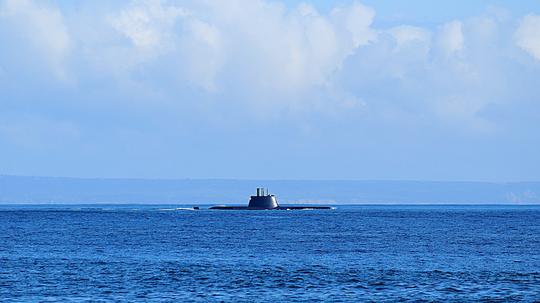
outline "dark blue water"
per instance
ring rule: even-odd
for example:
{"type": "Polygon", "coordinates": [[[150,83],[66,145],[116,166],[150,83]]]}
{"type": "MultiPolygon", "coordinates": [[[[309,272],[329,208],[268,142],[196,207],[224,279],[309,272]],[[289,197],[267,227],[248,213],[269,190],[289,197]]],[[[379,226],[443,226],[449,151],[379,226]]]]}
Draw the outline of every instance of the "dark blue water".
{"type": "Polygon", "coordinates": [[[375,206],[343,207],[329,211],[174,211],[151,207],[134,206],[97,208],[73,207],[4,207],[0,208],[0,299],[7,301],[175,301],[231,301],[238,302],[267,301],[396,301],[400,300],[453,301],[531,301],[540,300],[540,207],[380,207],[375,206]]]}

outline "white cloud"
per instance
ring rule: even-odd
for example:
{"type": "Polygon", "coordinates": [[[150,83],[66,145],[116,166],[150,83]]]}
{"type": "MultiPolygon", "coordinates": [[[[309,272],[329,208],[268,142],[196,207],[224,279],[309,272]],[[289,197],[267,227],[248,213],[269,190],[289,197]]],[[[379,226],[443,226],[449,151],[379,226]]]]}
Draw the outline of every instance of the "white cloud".
{"type": "Polygon", "coordinates": [[[260,95],[267,96],[274,102],[278,100],[291,100],[296,103],[302,101],[299,95],[315,87],[328,85],[334,75],[341,67],[346,58],[353,53],[356,48],[371,42],[376,39],[376,33],[371,27],[374,15],[373,10],[357,3],[336,8],[328,15],[321,15],[312,7],[308,5],[301,5],[296,9],[288,12],[284,9],[267,9],[263,6],[253,6],[252,11],[242,12],[234,20],[249,20],[247,24],[240,22],[242,36],[225,36],[232,44],[247,48],[241,52],[243,58],[239,58],[234,55],[230,57],[235,65],[248,72],[240,78],[254,88],[260,95]],[[253,20],[250,16],[257,16],[253,20]]]}
{"type": "Polygon", "coordinates": [[[366,112],[376,117],[383,117],[386,112],[394,112],[392,120],[404,122],[414,120],[423,121],[460,131],[495,132],[500,130],[496,117],[492,116],[494,109],[504,108],[517,101],[515,95],[528,94],[532,84],[530,75],[520,74],[524,69],[534,74],[534,69],[524,68],[523,63],[510,56],[508,51],[512,49],[511,28],[512,20],[501,20],[484,16],[449,22],[435,28],[431,39],[429,28],[415,27],[404,25],[380,31],[376,42],[358,49],[355,55],[345,63],[345,71],[339,79],[346,89],[366,102],[366,112]],[[529,88],[515,89],[524,86],[529,88]]]}
{"type": "Polygon", "coordinates": [[[188,14],[181,8],[170,5],[163,5],[161,1],[156,0],[135,1],[130,7],[123,10],[115,16],[110,18],[112,24],[115,29],[130,39],[134,46],[144,52],[155,52],[159,53],[174,48],[174,37],[173,28],[179,17],[185,16],[188,14]]]}
{"type": "Polygon", "coordinates": [[[522,19],[518,28],[515,34],[515,37],[517,45],[536,59],[540,61],[540,16],[531,14],[526,16],[522,19]]]}
{"type": "Polygon", "coordinates": [[[38,4],[29,0],[5,0],[0,5],[0,22],[3,20],[9,22],[10,26],[27,41],[33,44],[34,48],[43,55],[56,75],[61,78],[65,78],[65,60],[70,51],[71,41],[68,30],[65,25],[62,13],[57,9],[53,7],[48,7],[42,4],[38,4]]]}
{"type": "MultiPolygon", "coordinates": [[[[1,18],[10,19],[12,23],[24,28],[29,40],[36,41],[37,49],[42,43],[55,64],[61,66],[71,49],[77,53],[73,56],[83,78],[111,80],[110,86],[117,91],[124,83],[128,88],[109,99],[131,100],[130,95],[156,102],[154,96],[181,104],[196,103],[203,99],[211,107],[221,102],[246,113],[263,109],[276,112],[330,112],[355,108],[366,112],[383,104],[392,107],[409,107],[424,116],[436,116],[439,120],[447,111],[449,119],[472,121],[495,100],[487,91],[486,86],[501,86],[505,78],[498,68],[511,59],[492,45],[507,38],[499,25],[501,20],[481,16],[463,20],[456,20],[430,28],[404,24],[390,28],[374,28],[375,10],[357,2],[339,6],[326,13],[319,12],[313,5],[303,3],[294,8],[287,7],[278,1],[252,0],[208,1],[169,1],[151,0],[133,1],[85,19],[84,26],[68,26],[74,39],[69,36],[65,21],[75,23],[75,17],[64,19],[60,10],[39,5],[29,0],[3,2],[1,18]],[[352,79],[358,79],[353,86],[345,85],[352,79]]],[[[540,59],[538,41],[538,16],[530,15],[523,19],[516,34],[518,46],[540,59]]]]}
{"type": "Polygon", "coordinates": [[[334,9],[331,13],[334,22],[347,30],[351,37],[354,48],[367,44],[376,39],[376,32],[371,27],[371,25],[375,16],[375,11],[372,9],[357,2],[355,2],[349,6],[342,6],[334,9]]]}
{"type": "Polygon", "coordinates": [[[184,23],[184,30],[183,34],[179,39],[180,56],[182,57],[181,64],[178,68],[184,70],[185,74],[186,80],[207,90],[212,92],[216,90],[216,76],[223,62],[223,50],[221,33],[218,28],[199,19],[195,18],[188,18],[184,23]]]}
{"type": "Polygon", "coordinates": [[[452,21],[441,26],[438,33],[438,45],[443,52],[448,56],[456,53],[464,49],[464,42],[463,25],[461,21],[452,21]]]}
{"type": "Polygon", "coordinates": [[[300,4],[297,9],[300,15],[304,17],[311,16],[311,17],[315,17],[319,16],[319,14],[315,8],[311,5],[306,3],[300,3],[300,4]]]}
{"type": "Polygon", "coordinates": [[[429,43],[431,39],[431,32],[423,28],[413,26],[401,25],[403,26],[398,26],[390,29],[388,32],[392,35],[396,42],[398,48],[408,44],[417,42],[422,43],[429,43]]]}
{"type": "Polygon", "coordinates": [[[374,10],[357,3],[337,8],[328,16],[320,15],[315,8],[307,4],[300,4],[296,10],[288,11],[281,5],[264,1],[253,1],[239,0],[231,2],[209,1],[181,7],[156,0],[135,3],[110,18],[113,28],[129,39],[134,49],[121,49],[124,54],[117,59],[132,70],[139,64],[148,64],[162,56],[174,56],[176,62],[171,65],[181,79],[210,91],[228,90],[231,86],[238,90],[233,81],[249,90],[275,94],[294,95],[315,85],[324,85],[353,50],[376,39],[376,33],[370,26],[374,17],[374,10]],[[224,78],[217,79],[220,74],[225,74],[224,78]]]}

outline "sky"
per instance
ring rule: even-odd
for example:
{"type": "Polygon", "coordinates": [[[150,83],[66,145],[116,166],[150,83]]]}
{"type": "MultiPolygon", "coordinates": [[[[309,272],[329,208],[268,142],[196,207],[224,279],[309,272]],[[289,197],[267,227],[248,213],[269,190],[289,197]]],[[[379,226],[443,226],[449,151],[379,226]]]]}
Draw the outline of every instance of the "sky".
{"type": "Polygon", "coordinates": [[[106,1],[0,0],[0,175],[25,175],[111,178],[193,178],[363,180],[540,181],[540,1],[376,1],[180,0],[106,1]]]}

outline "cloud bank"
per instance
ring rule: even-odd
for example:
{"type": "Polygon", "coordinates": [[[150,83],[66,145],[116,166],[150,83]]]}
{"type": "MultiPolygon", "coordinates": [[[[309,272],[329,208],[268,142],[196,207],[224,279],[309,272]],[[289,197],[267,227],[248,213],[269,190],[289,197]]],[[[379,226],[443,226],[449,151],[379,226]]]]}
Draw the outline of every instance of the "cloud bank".
{"type": "MultiPolygon", "coordinates": [[[[307,2],[291,8],[277,1],[256,0],[210,1],[171,1],[149,0],[104,4],[100,2],[69,4],[50,2],[5,0],[0,3],[0,84],[3,94],[0,103],[4,109],[0,114],[0,137],[13,151],[33,145],[14,138],[14,129],[24,130],[27,138],[39,137],[35,144],[42,144],[46,136],[65,136],[79,154],[96,153],[105,155],[107,147],[114,146],[119,155],[130,145],[139,146],[145,142],[158,145],[154,153],[163,152],[173,139],[181,143],[172,144],[171,150],[181,154],[187,144],[192,147],[186,154],[197,154],[198,149],[213,148],[199,137],[229,137],[225,154],[235,154],[246,139],[258,132],[277,140],[290,155],[304,152],[293,142],[303,142],[307,146],[325,140],[350,151],[370,150],[375,155],[380,138],[396,136],[395,145],[408,146],[397,133],[404,130],[428,137],[447,136],[462,146],[472,136],[494,140],[490,146],[499,146],[495,139],[538,125],[537,89],[540,77],[540,16],[533,14],[513,17],[489,12],[459,20],[452,20],[430,27],[407,24],[388,27],[375,26],[376,9],[354,1],[321,12],[307,2]]],[[[412,135],[408,140],[421,144],[427,139],[412,135]]],[[[144,157],[151,157],[152,151],[142,147],[144,157]]],[[[355,159],[352,151],[345,158],[355,159]]],[[[351,160],[361,166],[362,160],[351,160]]]]}

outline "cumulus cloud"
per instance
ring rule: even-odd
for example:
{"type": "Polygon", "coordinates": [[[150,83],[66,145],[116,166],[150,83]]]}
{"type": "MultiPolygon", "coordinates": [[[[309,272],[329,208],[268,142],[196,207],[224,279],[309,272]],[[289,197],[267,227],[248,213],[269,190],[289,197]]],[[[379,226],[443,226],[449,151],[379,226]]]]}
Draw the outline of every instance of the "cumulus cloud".
{"type": "Polygon", "coordinates": [[[341,26],[347,30],[352,40],[353,46],[355,48],[359,46],[364,45],[376,39],[376,32],[370,27],[375,15],[375,11],[372,9],[357,2],[355,2],[349,6],[342,6],[334,9],[331,13],[332,18],[341,26]]]}
{"type": "Polygon", "coordinates": [[[516,44],[522,49],[538,60],[540,60],[540,16],[532,14],[526,16],[522,19],[518,28],[515,34],[516,44]]]}
{"type": "MultiPolygon", "coordinates": [[[[488,11],[480,15],[426,25],[399,23],[385,26],[388,16],[377,18],[376,10],[357,1],[348,1],[327,10],[319,10],[307,1],[296,6],[275,0],[183,1],[148,0],[103,2],[99,1],[70,2],[62,1],[0,0],[0,102],[4,115],[0,114],[0,139],[16,155],[21,150],[52,148],[47,142],[63,147],[68,139],[74,146],[75,155],[95,155],[94,150],[102,151],[102,160],[112,167],[121,160],[129,170],[135,161],[153,171],[161,159],[207,159],[205,163],[179,160],[176,171],[189,167],[198,177],[203,166],[209,173],[220,167],[226,176],[237,168],[231,160],[274,163],[277,171],[292,163],[305,163],[300,172],[313,169],[313,162],[331,157],[344,162],[327,167],[349,166],[348,161],[356,161],[355,172],[371,165],[376,177],[381,164],[359,155],[371,152],[374,160],[387,150],[407,149],[430,157],[441,152],[453,158],[452,148],[471,144],[463,137],[507,139],[529,151],[537,136],[521,141],[521,134],[537,128],[540,117],[536,91],[540,84],[538,65],[515,55],[522,52],[540,60],[538,15],[506,16],[488,11]],[[246,143],[256,137],[266,137],[277,146],[265,154],[246,143]],[[225,151],[221,157],[215,155],[216,150],[225,151]],[[135,155],[129,161],[125,154],[135,155]]],[[[384,163],[390,171],[410,160],[405,152],[401,158],[390,152],[384,163]]],[[[513,144],[492,144],[485,154],[513,144]]],[[[161,162],[163,170],[172,169],[169,163],[161,162]]],[[[27,160],[35,159],[36,154],[29,153],[27,160]]],[[[254,170],[247,166],[245,177],[254,170]]],[[[529,158],[534,160],[537,153],[531,152],[529,158]]],[[[64,152],[58,159],[71,155],[64,152]]]]}
{"type": "Polygon", "coordinates": [[[441,26],[439,30],[438,37],[438,42],[439,46],[443,52],[447,55],[451,55],[463,50],[464,46],[464,37],[462,29],[463,26],[461,21],[452,21],[441,26]]]}
{"type": "Polygon", "coordinates": [[[356,2],[335,8],[327,15],[322,15],[311,5],[304,3],[293,9],[288,9],[278,2],[236,0],[228,2],[212,1],[180,4],[155,0],[135,2],[118,12],[108,15],[108,21],[114,31],[127,38],[128,44],[108,44],[99,43],[98,47],[90,46],[91,52],[90,57],[107,57],[97,62],[108,62],[104,66],[117,71],[120,65],[121,75],[129,75],[135,71],[152,70],[152,66],[162,66],[162,74],[173,75],[178,87],[185,87],[186,83],[214,94],[218,93],[236,99],[249,101],[247,106],[267,106],[269,102],[281,106],[296,106],[311,89],[323,86],[331,88],[332,77],[339,71],[346,58],[357,48],[376,41],[377,33],[371,27],[375,14],[374,10],[356,2]]]}
{"type": "Polygon", "coordinates": [[[367,112],[382,119],[389,116],[393,121],[421,121],[464,132],[488,133],[500,131],[500,124],[489,114],[491,109],[509,106],[518,102],[513,94],[528,92],[532,88],[516,90],[521,78],[526,79],[530,76],[516,76],[517,71],[525,66],[507,54],[513,48],[509,21],[497,19],[488,14],[460,20],[456,20],[431,28],[426,28],[403,25],[380,31],[376,42],[358,49],[352,57],[347,60],[344,71],[339,79],[346,89],[365,100],[367,112]]]}
{"type": "Polygon", "coordinates": [[[178,17],[185,16],[186,12],[182,8],[164,5],[158,0],[146,0],[132,5],[109,19],[115,29],[130,39],[134,46],[144,52],[161,52],[173,48],[174,36],[172,30],[176,22],[178,17]]]}
{"type": "Polygon", "coordinates": [[[421,42],[429,41],[431,38],[431,32],[423,28],[412,26],[403,25],[389,29],[389,33],[392,35],[396,42],[398,47],[405,45],[408,43],[421,42]]]}
{"type": "MultiPolygon", "coordinates": [[[[354,110],[376,114],[382,103],[392,111],[405,107],[423,116],[444,117],[473,125],[483,110],[498,99],[487,93],[486,87],[505,82],[503,69],[511,60],[493,49],[493,42],[499,39],[498,23],[500,18],[481,16],[463,20],[455,20],[430,28],[404,24],[388,28],[375,28],[373,24],[376,14],[374,9],[355,1],[335,7],[325,14],[306,2],[292,8],[275,1],[252,0],[216,1],[172,1],[150,0],[133,1],[87,19],[86,30],[79,26],[66,27],[66,21],[73,23],[75,18],[66,19],[58,8],[48,7],[29,0],[17,1],[7,0],[2,2],[0,18],[11,21],[9,26],[23,33],[48,55],[50,62],[60,71],[71,51],[77,51],[73,65],[82,81],[88,79],[106,81],[114,91],[122,86],[117,83],[128,83],[126,91],[116,93],[127,99],[167,99],[169,103],[190,104],[204,101],[209,108],[222,101],[238,111],[258,109],[296,112],[354,110]],[[89,28],[93,28],[94,34],[88,36],[89,28]]],[[[538,16],[530,15],[523,18],[515,35],[518,46],[538,58],[538,16]]],[[[115,95],[105,99],[119,99],[115,95]]]]}
{"type": "MultiPolygon", "coordinates": [[[[356,48],[374,41],[375,33],[370,27],[374,14],[371,9],[357,3],[337,8],[328,15],[322,15],[313,7],[305,3],[294,9],[289,11],[280,5],[259,1],[240,1],[236,3],[244,9],[228,11],[229,19],[224,19],[219,16],[210,22],[222,31],[223,40],[227,41],[226,60],[228,64],[225,72],[236,74],[237,85],[244,86],[249,90],[262,92],[258,95],[269,95],[271,99],[280,100],[298,98],[298,94],[316,86],[327,85],[331,77],[341,66],[346,57],[352,53],[356,48]]],[[[222,2],[214,2],[215,11],[227,11],[224,6],[231,6],[222,2]]],[[[235,84],[227,81],[227,86],[239,89],[235,84]]]]}

